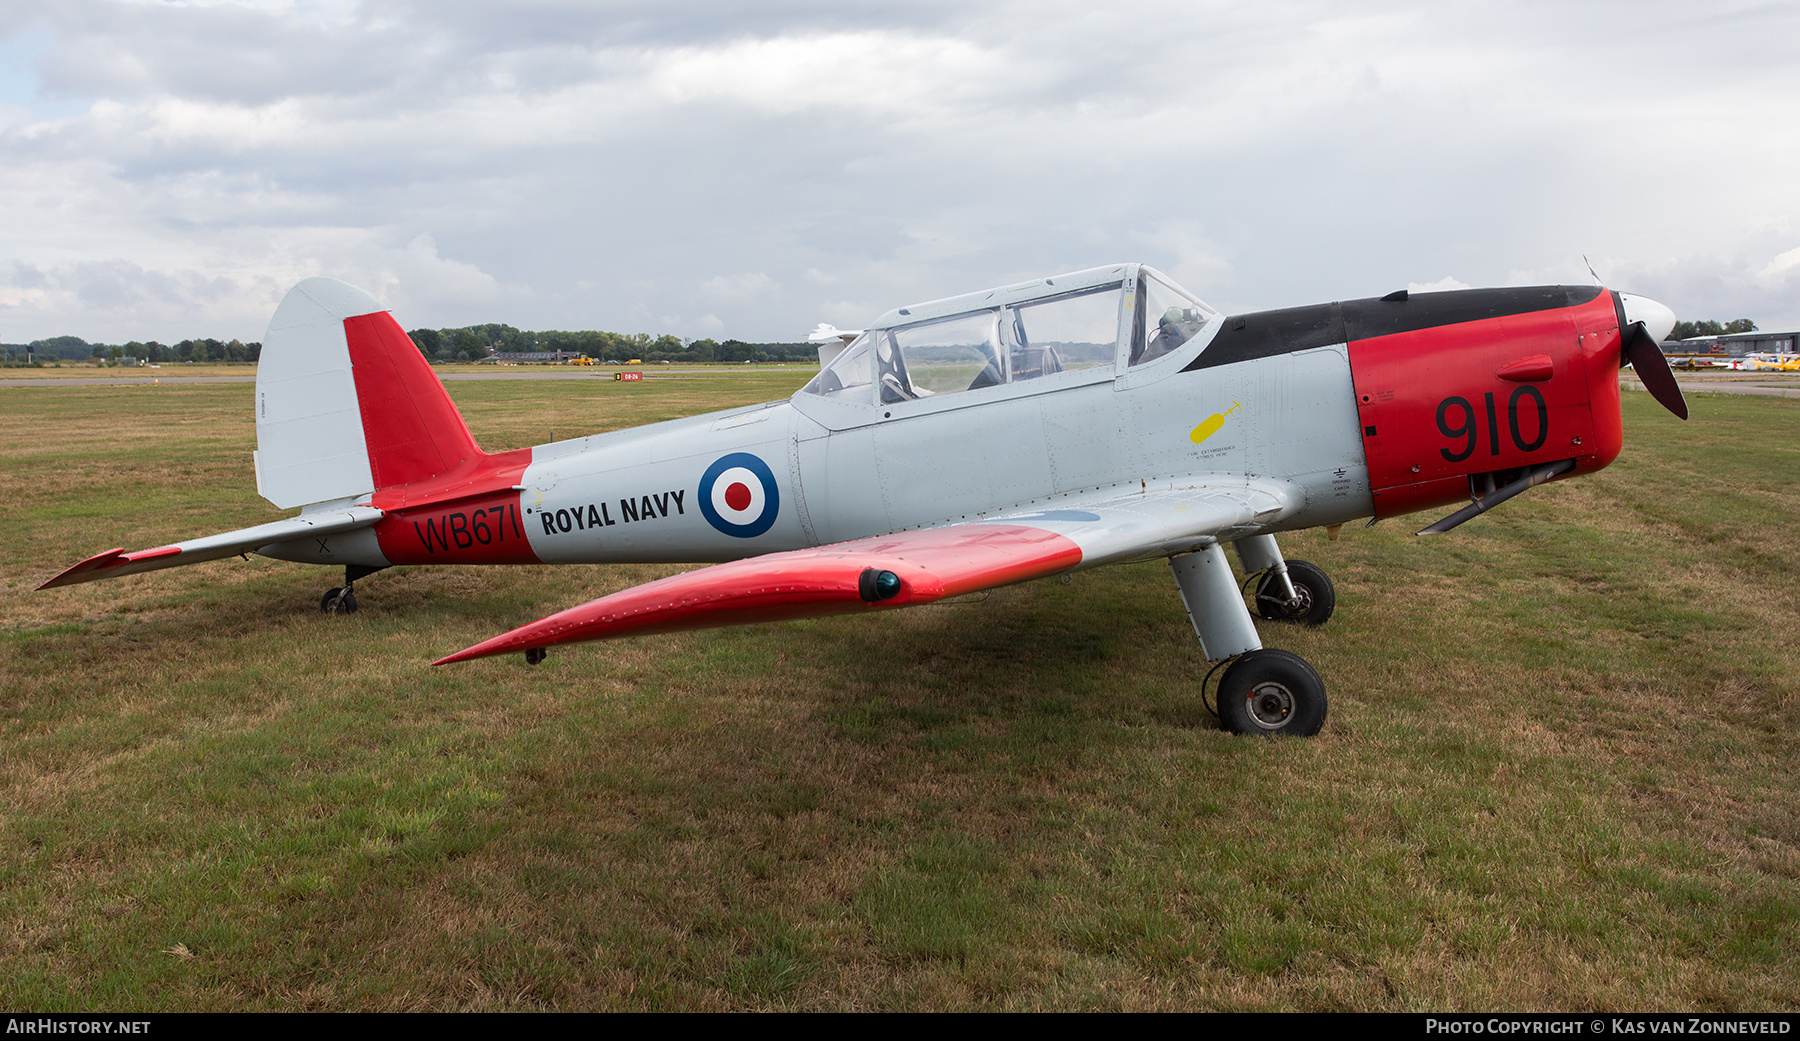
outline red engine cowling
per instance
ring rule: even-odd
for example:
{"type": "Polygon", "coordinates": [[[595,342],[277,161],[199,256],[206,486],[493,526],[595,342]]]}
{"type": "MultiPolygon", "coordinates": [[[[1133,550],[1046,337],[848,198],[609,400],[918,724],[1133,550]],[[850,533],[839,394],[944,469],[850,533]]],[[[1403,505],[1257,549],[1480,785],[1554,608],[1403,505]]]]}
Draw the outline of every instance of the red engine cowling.
{"type": "Polygon", "coordinates": [[[1471,489],[1504,485],[1530,468],[1567,459],[1575,464],[1563,477],[1595,471],[1611,463],[1623,446],[1618,382],[1623,322],[1616,295],[1598,287],[1530,287],[1393,297],[1342,304],[1351,367],[1377,518],[1469,501],[1471,489]]]}

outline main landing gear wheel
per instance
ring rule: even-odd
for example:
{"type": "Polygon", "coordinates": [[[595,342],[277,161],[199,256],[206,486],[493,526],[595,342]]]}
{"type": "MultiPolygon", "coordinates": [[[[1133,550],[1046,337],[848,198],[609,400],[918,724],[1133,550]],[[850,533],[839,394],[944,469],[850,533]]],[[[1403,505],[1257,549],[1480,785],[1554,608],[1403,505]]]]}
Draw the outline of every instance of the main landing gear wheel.
{"type": "Polygon", "coordinates": [[[1278,580],[1274,572],[1266,573],[1257,585],[1256,604],[1258,614],[1265,620],[1294,622],[1311,627],[1321,626],[1329,619],[1335,609],[1335,592],[1329,577],[1317,566],[1302,560],[1288,560],[1285,566],[1298,598],[1296,603],[1288,604],[1280,593],[1278,580]]]}
{"type": "Polygon", "coordinates": [[[352,587],[340,587],[327,590],[322,596],[320,602],[320,610],[327,614],[341,614],[354,613],[357,609],[357,602],[352,587]]]}
{"type": "Polygon", "coordinates": [[[1262,649],[1243,654],[1227,670],[1217,693],[1218,712],[1223,728],[1232,733],[1271,737],[1280,734],[1298,737],[1314,736],[1321,728],[1327,715],[1327,697],[1321,677],[1310,665],[1294,653],[1277,649],[1262,649]]]}

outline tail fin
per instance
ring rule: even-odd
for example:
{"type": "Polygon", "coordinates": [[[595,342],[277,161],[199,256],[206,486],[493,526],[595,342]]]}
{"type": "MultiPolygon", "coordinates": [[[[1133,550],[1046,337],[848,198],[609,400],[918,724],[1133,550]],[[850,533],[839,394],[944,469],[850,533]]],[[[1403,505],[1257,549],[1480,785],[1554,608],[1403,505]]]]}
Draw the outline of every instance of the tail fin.
{"type": "Polygon", "coordinates": [[[484,458],[461,416],[428,364],[393,317],[369,294],[332,278],[311,278],[290,290],[271,320],[258,365],[256,415],[258,446],[255,458],[258,493],[280,508],[337,500],[448,474],[484,458]]]}

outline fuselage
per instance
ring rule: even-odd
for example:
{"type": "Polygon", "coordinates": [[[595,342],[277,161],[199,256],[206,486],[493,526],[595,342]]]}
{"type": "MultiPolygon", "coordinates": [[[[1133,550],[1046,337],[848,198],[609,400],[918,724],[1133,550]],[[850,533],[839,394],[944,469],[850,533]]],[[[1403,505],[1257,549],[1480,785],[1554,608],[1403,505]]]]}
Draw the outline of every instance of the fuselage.
{"type": "Polygon", "coordinates": [[[356,564],[720,561],[1028,510],[1075,508],[1084,497],[1116,495],[1121,487],[1193,486],[1247,477],[1281,483],[1296,506],[1251,534],[1390,516],[1467,500],[1472,488],[1538,463],[1573,459],[1576,473],[1598,470],[1617,456],[1621,441],[1617,373],[1624,313],[1617,295],[1596,287],[1540,287],[1407,295],[1229,316],[1188,312],[1199,331],[1160,357],[1145,348],[1149,296],[1136,265],[1090,271],[1071,291],[1065,277],[889,312],[865,336],[938,324],[991,322],[996,373],[929,394],[917,354],[912,381],[890,394],[867,369],[868,389],[820,393],[812,386],[790,399],[493,455],[452,494],[384,488],[365,499],[387,513],[373,528],[263,548],[265,555],[317,563],[356,564]],[[1021,316],[1041,301],[1116,291],[1119,301],[1117,356],[1088,364],[1031,362],[1021,316]]]}

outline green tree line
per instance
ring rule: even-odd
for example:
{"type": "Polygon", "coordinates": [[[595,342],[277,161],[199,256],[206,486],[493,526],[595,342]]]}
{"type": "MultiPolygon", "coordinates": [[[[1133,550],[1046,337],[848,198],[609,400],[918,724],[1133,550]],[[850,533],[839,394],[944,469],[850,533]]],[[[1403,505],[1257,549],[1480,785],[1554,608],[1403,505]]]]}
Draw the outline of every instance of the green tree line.
{"type": "MultiPolygon", "coordinates": [[[[749,343],[731,338],[721,342],[709,339],[686,342],[672,335],[624,334],[601,331],[528,331],[497,323],[454,328],[410,330],[409,336],[427,360],[436,362],[479,361],[496,352],[561,352],[584,355],[603,362],[622,363],[631,359],[697,363],[792,362],[811,363],[817,360],[816,346],[809,343],[749,343]]],[[[210,338],[184,340],[170,346],[154,341],[132,341],[121,344],[91,343],[76,336],[58,336],[20,344],[0,344],[0,363],[63,361],[141,359],[153,364],[189,362],[257,362],[262,344],[210,338]]],[[[1678,321],[1667,339],[1674,340],[1758,331],[1753,320],[1742,318],[1722,323],[1716,320],[1678,321]]]]}
{"type": "Polygon", "coordinates": [[[184,362],[256,362],[259,358],[262,344],[254,342],[247,344],[239,340],[197,339],[184,340],[174,345],[165,345],[155,341],[132,341],[121,344],[91,343],[75,336],[60,336],[33,341],[28,344],[0,344],[0,361],[11,363],[63,361],[141,359],[154,364],[184,362]]]}
{"type": "Polygon", "coordinates": [[[493,353],[562,352],[585,355],[603,362],[621,363],[635,358],[650,362],[733,363],[779,361],[817,362],[817,347],[808,343],[748,343],[732,338],[721,343],[710,339],[686,342],[672,335],[624,334],[601,331],[525,331],[500,323],[457,328],[411,330],[408,334],[426,359],[437,362],[478,361],[493,353]]]}
{"type": "MultiPolygon", "coordinates": [[[[409,335],[424,357],[433,362],[478,361],[495,352],[562,352],[586,355],[599,361],[621,363],[631,359],[694,363],[817,362],[816,346],[809,343],[749,343],[735,339],[686,341],[671,335],[623,334],[600,331],[528,331],[496,323],[456,328],[411,330],[409,335]]],[[[19,344],[0,344],[0,362],[11,363],[64,361],[141,359],[154,364],[189,362],[254,362],[259,360],[261,343],[206,338],[184,340],[170,346],[154,341],[132,341],[121,344],[91,343],[76,336],[60,336],[19,344]]]]}
{"type": "Polygon", "coordinates": [[[1696,322],[1677,321],[1667,339],[1675,340],[1684,339],[1699,336],[1713,336],[1752,332],[1757,331],[1757,326],[1751,319],[1741,318],[1723,324],[1713,320],[1704,320],[1696,322]]]}

